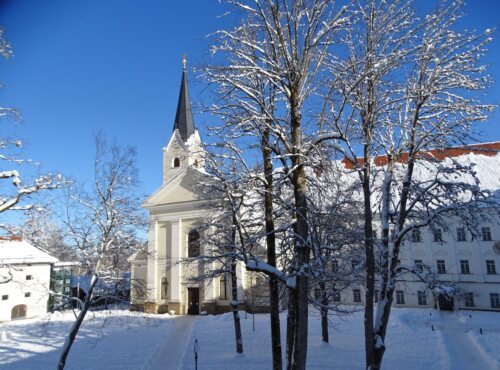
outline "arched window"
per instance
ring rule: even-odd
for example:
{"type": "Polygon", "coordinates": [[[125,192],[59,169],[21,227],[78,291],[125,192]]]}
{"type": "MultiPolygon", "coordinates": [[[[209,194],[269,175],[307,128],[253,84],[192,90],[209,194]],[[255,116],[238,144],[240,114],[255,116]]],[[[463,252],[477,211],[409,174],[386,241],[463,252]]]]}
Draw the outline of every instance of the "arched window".
{"type": "Polygon", "coordinates": [[[173,166],[174,168],[179,167],[180,167],[180,160],[179,158],[175,158],[173,162],[173,166]]]}
{"type": "Polygon", "coordinates": [[[14,319],[26,317],[27,310],[27,306],[22,304],[21,305],[17,305],[12,308],[11,313],[11,317],[12,321],[14,319]]]}
{"type": "Polygon", "coordinates": [[[168,281],[166,277],[162,277],[161,284],[161,299],[165,299],[167,298],[168,288],[168,281]]]}
{"type": "Polygon", "coordinates": [[[199,232],[195,229],[194,229],[189,232],[188,237],[188,257],[196,257],[200,255],[200,237],[199,232]]]}

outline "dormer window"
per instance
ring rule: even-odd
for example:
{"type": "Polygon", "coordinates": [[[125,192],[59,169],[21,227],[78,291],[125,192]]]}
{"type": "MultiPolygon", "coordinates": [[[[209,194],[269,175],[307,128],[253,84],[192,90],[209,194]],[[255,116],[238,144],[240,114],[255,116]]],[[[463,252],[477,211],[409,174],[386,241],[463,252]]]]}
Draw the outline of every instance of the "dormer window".
{"type": "Polygon", "coordinates": [[[180,160],[178,157],[174,159],[173,163],[173,167],[175,168],[180,167],[180,160]]]}

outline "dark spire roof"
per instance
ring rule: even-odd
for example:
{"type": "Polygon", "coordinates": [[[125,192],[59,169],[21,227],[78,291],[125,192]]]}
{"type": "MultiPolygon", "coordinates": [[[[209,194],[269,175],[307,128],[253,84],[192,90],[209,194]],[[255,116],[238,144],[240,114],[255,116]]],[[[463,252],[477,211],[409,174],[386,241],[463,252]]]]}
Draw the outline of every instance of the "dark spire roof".
{"type": "Polygon", "coordinates": [[[178,103],[174,125],[174,130],[178,129],[183,141],[187,141],[188,138],[194,133],[195,129],[192,113],[189,97],[185,63],[185,57],[183,60],[183,66],[184,64],[182,75],[180,91],[178,103]]]}

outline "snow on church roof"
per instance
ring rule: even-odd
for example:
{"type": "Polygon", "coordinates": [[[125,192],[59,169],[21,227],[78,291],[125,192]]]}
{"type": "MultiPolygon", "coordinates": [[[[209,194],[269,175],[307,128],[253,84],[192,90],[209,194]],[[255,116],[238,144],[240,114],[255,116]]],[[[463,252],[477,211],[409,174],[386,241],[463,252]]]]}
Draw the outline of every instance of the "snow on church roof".
{"type": "Polygon", "coordinates": [[[58,259],[35,247],[26,241],[16,237],[0,237],[0,264],[16,264],[39,263],[48,263],[50,264],[58,262],[58,259]]]}

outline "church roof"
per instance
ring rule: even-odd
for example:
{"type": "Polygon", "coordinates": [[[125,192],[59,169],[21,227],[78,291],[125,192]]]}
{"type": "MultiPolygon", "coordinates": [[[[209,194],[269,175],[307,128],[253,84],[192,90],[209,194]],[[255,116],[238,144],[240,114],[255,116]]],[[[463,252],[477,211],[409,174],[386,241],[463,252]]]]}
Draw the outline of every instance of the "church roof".
{"type": "Polygon", "coordinates": [[[174,125],[174,132],[176,128],[179,132],[184,142],[194,133],[195,129],[194,123],[189,96],[187,78],[186,69],[184,65],[182,74],[180,90],[179,98],[178,103],[174,125]]]}

